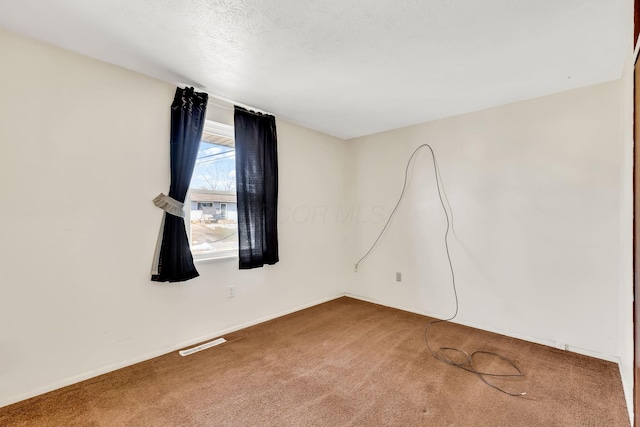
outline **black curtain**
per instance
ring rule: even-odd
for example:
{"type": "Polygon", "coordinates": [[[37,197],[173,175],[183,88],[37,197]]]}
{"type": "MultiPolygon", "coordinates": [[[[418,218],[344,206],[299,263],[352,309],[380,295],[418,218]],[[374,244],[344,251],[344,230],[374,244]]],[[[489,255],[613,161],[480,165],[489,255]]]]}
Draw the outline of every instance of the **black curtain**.
{"type": "Polygon", "coordinates": [[[199,276],[194,264],[185,227],[182,209],[192,175],[206,117],[205,116],[208,97],[206,93],[195,92],[193,88],[177,88],[171,108],[170,156],[171,180],[169,195],[160,194],[153,202],[165,211],[152,272],[152,281],[171,282],[185,281],[199,276]]]}
{"type": "Polygon", "coordinates": [[[235,107],[234,124],[235,128],[236,172],[239,248],[239,269],[248,269],[278,262],[277,210],[278,182],[277,139],[275,117],[235,107]]]}

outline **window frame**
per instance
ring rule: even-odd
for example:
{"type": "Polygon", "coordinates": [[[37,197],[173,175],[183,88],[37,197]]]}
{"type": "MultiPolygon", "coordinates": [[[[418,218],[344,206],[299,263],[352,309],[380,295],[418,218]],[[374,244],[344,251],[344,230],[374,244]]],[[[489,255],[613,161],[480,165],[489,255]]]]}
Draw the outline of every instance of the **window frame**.
{"type": "MultiPolygon", "coordinates": [[[[195,264],[201,263],[212,262],[224,260],[237,260],[239,255],[237,248],[232,250],[228,250],[195,254],[191,251],[193,258],[195,264]]],[[[235,135],[233,126],[210,120],[206,120],[203,130],[203,133],[208,133],[234,139],[234,151],[235,149],[235,135]]],[[[191,195],[188,191],[184,206],[190,208],[185,210],[185,223],[190,249],[192,244],[191,239],[191,195]]]]}

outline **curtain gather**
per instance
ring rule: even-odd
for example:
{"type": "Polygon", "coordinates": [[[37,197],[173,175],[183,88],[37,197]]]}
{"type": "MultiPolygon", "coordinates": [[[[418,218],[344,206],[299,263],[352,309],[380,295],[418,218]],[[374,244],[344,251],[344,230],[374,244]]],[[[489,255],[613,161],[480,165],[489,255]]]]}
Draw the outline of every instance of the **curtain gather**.
{"type": "Polygon", "coordinates": [[[279,259],[278,252],[277,219],[278,173],[276,122],[273,116],[249,111],[236,106],[234,117],[236,161],[236,180],[238,215],[239,255],[239,269],[249,269],[277,263],[279,259]]]}
{"type": "Polygon", "coordinates": [[[177,88],[171,108],[170,160],[171,176],[170,190],[168,195],[161,194],[154,199],[155,205],[165,211],[162,222],[152,269],[152,280],[162,282],[173,282],[184,281],[200,276],[195,268],[183,217],[182,209],[192,176],[204,125],[208,94],[195,92],[193,88],[177,88]]]}

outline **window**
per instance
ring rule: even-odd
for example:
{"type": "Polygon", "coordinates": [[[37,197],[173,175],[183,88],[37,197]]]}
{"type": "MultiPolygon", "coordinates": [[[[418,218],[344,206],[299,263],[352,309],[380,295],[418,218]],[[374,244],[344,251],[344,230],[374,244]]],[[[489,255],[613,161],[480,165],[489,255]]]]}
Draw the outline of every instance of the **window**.
{"type": "Polygon", "coordinates": [[[203,133],[189,189],[188,201],[184,206],[190,206],[189,217],[191,251],[195,260],[237,255],[238,245],[235,167],[235,149],[233,137],[233,127],[213,122],[207,121],[203,133]]]}

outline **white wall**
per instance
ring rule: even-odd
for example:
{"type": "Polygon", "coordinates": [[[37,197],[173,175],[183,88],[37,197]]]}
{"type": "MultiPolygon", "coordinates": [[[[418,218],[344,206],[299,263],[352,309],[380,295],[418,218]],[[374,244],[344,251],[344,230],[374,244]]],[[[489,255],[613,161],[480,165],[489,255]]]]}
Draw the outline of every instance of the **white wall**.
{"type": "Polygon", "coordinates": [[[633,205],[634,201],[633,186],[634,144],[634,58],[631,40],[629,51],[620,85],[622,139],[620,182],[621,194],[620,227],[619,235],[621,240],[619,306],[620,310],[619,327],[619,341],[620,369],[628,407],[633,425],[634,347],[633,303],[634,295],[633,248],[633,205]]]}
{"type": "MultiPolygon", "coordinates": [[[[0,406],[115,368],[167,352],[179,346],[339,295],[344,288],[344,225],[307,220],[295,221],[283,214],[280,223],[280,264],[250,271],[238,271],[236,260],[197,265],[202,277],[185,283],[161,284],[149,281],[151,262],[162,213],[150,200],[169,189],[169,110],[175,87],[148,77],[0,31],[2,59],[0,70],[0,213],[0,387],[0,406]],[[227,299],[228,285],[236,286],[236,298],[227,299]]],[[[283,121],[278,121],[280,172],[280,204],[289,208],[319,203],[335,211],[344,201],[345,142],[283,121]]],[[[217,111],[215,106],[209,116],[229,118],[230,110],[217,111]]]]}
{"type": "MultiPolygon", "coordinates": [[[[428,142],[435,150],[454,217],[455,232],[450,241],[460,300],[459,322],[550,345],[557,341],[568,344],[570,350],[618,361],[620,351],[620,291],[626,284],[620,280],[621,257],[630,258],[629,248],[621,242],[621,198],[629,183],[621,184],[622,161],[629,148],[623,147],[621,133],[621,81],[617,81],[347,141],[349,163],[354,165],[350,173],[350,202],[369,212],[379,205],[387,216],[399,196],[406,162],[415,147],[428,142]]],[[[453,293],[443,243],[445,220],[438,200],[430,157],[425,149],[416,159],[407,193],[387,233],[347,286],[349,293],[377,302],[445,318],[454,313],[453,293]],[[402,283],[395,282],[395,271],[404,273],[402,283]]],[[[350,258],[353,264],[372,244],[383,223],[373,218],[357,223],[351,232],[350,258]]],[[[623,302],[628,307],[628,291],[623,302]]]]}

